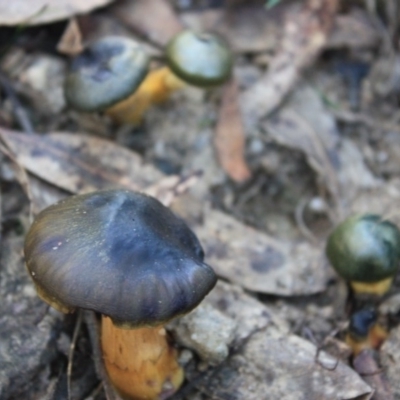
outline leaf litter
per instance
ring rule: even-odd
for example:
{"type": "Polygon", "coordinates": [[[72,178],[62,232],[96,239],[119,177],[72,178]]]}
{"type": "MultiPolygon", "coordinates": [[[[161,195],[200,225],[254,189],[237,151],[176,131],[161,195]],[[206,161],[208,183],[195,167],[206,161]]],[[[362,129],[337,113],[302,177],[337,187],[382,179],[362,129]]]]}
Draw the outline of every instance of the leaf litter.
{"type": "MultiPolygon", "coordinates": [[[[319,338],[328,335],[330,328],[315,328],[327,318],[334,327],[339,321],[323,311],[322,304],[332,302],[338,287],[324,257],[324,238],[334,222],[356,210],[384,212],[396,218],[400,189],[395,173],[379,174],[379,161],[372,158],[360,127],[350,124],[356,134],[343,133],[343,125],[315,88],[320,82],[302,76],[305,67],[314,69],[317,56],[324,48],[345,46],[375,48],[377,35],[351,42],[348,32],[333,47],[327,32],[334,14],[335,1],[304,2],[305,19],[296,20],[286,14],[284,30],[293,22],[306,39],[306,47],[293,47],[298,53],[296,68],[290,73],[284,71],[284,91],[278,91],[273,106],[263,105],[252,122],[253,130],[242,131],[237,113],[231,113],[239,125],[230,139],[228,135],[231,118],[218,119],[220,92],[201,94],[196,89],[186,88],[167,103],[148,111],[141,129],[148,131],[145,142],[125,136],[133,151],[114,142],[118,135],[107,133],[107,139],[76,132],[69,128],[74,122],[69,115],[54,123],[50,133],[29,135],[16,131],[13,125],[1,124],[0,136],[4,144],[3,152],[12,162],[10,171],[3,160],[1,175],[4,182],[19,181],[30,194],[36,212],[56,200],[70,194],[117,187],[148,191],[170,206],[187,220],[199,237],[206,251],[207,259],[222,279],[195,315],[182,318],[184,330],[171,326],[175,339],[191,354],[185,366],[188,379],[185,398],[250,399],[369,399],[372,393],[370,387],[341,360],[336,366],[336,358],[318,350],[319,344],[310,342],[304,313],[289,318],[285,311],[297,307],[310,311],[314,306],[312,327],[319,338]],[[248,189],[261,205],[264,196],[268,196],[256,182],[260,171],[278,184],[277,210],[282,213],[291,232],[289,236],[263,229],[248,226],[238,212],[237,195],[248,189]],[[286,182],[278,169],[262,170],[271,156],[283,161],[286,155],[294,155],[292,166],[308,166],[308,172],[315,181],[315,186],[307,187],[307,193],[319,198],[327,206],[319,211],[308,203],[302,208],[302,221],[318,239],[311,242],[304,237],[293,216],[300,197],[287,199],[286,182]],[[216,162],[211,143],[215,130],[229,138],[214,149],[219,155],[221,166],[216,162]],[[195,326],[203,332],[202,340],[189,341],[186,332],[195,326]],[[310,5],[329,12],[316,13],[321,20],[307,20],[310,5]],[[219,199],[215,188],[223,188],[223,196],[219,199]],[[232,160],[221,161],[227,154],[235,154],[232,160]],[[222,338],[213,337],[213,330],[221,333],[222,338]],[[249,172],[237,175],[237,169],[249,172]],[[222,336],[224,324],[229,327],[222,336]]],[[[60,322],[58,314],[40,339],[42,344],[29,359],[27,371],[22,377],[31,393],[50,393],[50,381],[44,370],[46,363],[57,359],[57,351],[48,360],[41,357],[50,347],[47,336],[60,322]],[[39,373],[41,378],[34,391],[30,379],[39,373]]],[[[36,300],[32,285],[23,270],[21,257],[15,257],[6,265],[19,272],[18,278],[26,288],[15,297],[14,309],[3,309],[4,329],[15,329],[15,325],[8,325],[15,307],[23,314],[29,297],[36,300]]],[[[14,256],[21,253],[22,238],[16,233],[17,221],[5,228],[4,249],[14,256]]],[[[161,46],[169,34],[153,24],[138,26],[124,24],[161,46]]],[[[0,387],[6,398],[18,392],[10,383],[16,372],[0,362],[1,373],[0,387]]],[[[274,78],[274,62],[281,57],[288,57],[289,49],[278,39],[269,47],[276,52],[267,75],[274,78]]],[[[11,300],[10,288],[16,288],[13,274],[2,274],[1,288],[11,300]]],[[[251,88],[244,91],[239,86],[239,94],[230,94],[232,102],[245,99],[251,88]]],[[[254,104],[244,102],[243,121],[252,116],[254,104]]],[[[16,346],[14,353],[3,356],[22,360],[23,347],[16,346]]],[[[175,22],[176,12],[168,6],[171,19],[171,32],[180,28],[175,22]]],[[[14,121],[12,110],[6,106],[4,113],[7,121],[14,121]]],[[[393,349],[385,359],[389,378],[395,365],[387,361],[393,349]]],[[[22,333],[33,329],[37,322],[29,320],[22,333]]],[[[21,224],[26,228],[30,223],[21,209],[21,224]]],[[[44,114],[40,114],[40,125],[35,120],[35,128],[46,125],[44,114]]],[[[367,125],[374,135],[381,133],[378,126],[367,125]]],[[[132,2],[131,6],[151,7],[145,2],[132,2]]],[[[7,198],[11,189],[2,187],[2,197],[7,198]]],[[[337,16],[337,20],[354,16],[350,13],[337,16]]],[[[24,107],[38,108],[34,100],[24,107]]],[[[365,23],[360,29],[373,30],[371,26],[365,23]]],[[[8,333],[3,333],[0,340],[8,340],[8,333]]],[[[106,133],[111,125],[105,124],[102,131],[106,133]]],[[[302,176],[298,172],[298,183],[303,185],[302,176]]],[[[256,85],[263,85],[265,74],[256,85]]],[[[24,335],[17,337],[23,345],[24,335]]],[[[72,387],[78,382],[73,376],[72,387]]],[[[394,156],[387,152],[391,162],[394,156]]]]}

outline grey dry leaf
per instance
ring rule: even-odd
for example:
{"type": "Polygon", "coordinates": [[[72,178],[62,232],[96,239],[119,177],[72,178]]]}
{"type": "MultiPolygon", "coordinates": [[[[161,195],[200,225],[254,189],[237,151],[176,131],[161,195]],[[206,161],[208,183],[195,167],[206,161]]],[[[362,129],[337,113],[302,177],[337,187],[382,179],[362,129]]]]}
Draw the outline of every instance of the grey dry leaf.
{"type": "Polygon", "coordinates": [[[181,13],[181,18],[186,25],[193,29],[203,31],[215,31],[227,40],[235,53],[255,53],[275,50],[281,33],[282,23],[284,15],[288,8],[292,8],[294,4],[282,2],[270,10],[267,10],[262,4],[254,5],[243,5],[203,11],[189,11],[181,13]]]}
{"type": "Polygon", "coordinates": [[[400,399],[400,383],[399,379],[400,369],[400,354],[398,350],[400,347],[400,326],[398,326],[391,330],[388,339],[385,341],[380,350],[380,358],[382,365],[383,370],[385,371],[391,388],[395,399],[400,399]]]}
{"type": "Polygon", "coordinates": [[[279,240],[245,225],[228,215],[217,210],[207,209],[204,215],[202,224],[192,226],[203,246],[207,255],[207,262],[215,268],[217,274],[251,291],[276,295],[292,296],[299,295],[308,295],[324,291],[326,284],[326,265],[323,249],[305,242],[296,243],[279,240]]]}
{"type": "Polygon", "coordinates": [[[214,307],[227,316],[237,321],[236,338],[232,345],[231,356],[202,380],[191,381],[203,393],[217,399],[274,400],[278,399],[293,400],[342,400],[359,399],[366,400],[370,398],[371,390],[352,369],[340,362],[335,369],[328,369],[336,364],[336,360],[322,351],[319,355],[319,364],[315,359],[317,348],[312,344],[297,336],[290,334],[287,326],[265,306],[236,287],[220,282],[204,301],[205,305],[214,307]]]}
{"type": "Polygon", "coordinates": [[[335,120],[323,103],[321,98],[315,90],[306,85],[301,85],[296,89],[282,108],[273,116],[264,122],[262,126],[272,140],[283,146],[300,151],[305,155],[308,163],[315,170],[320,182],[332,195],[339,209],[347,209],[360,191],[379,187],[380,181],[373,176],[364,161],[361,151],[351,140],[340,137],[335,120]]]}
{"type": "Polygon", "coordinates": [[[18,162],[31,173],[56,186],[72,193],[81,193],[110,188],[124,187],[133,190],[139,190],[161,179],[162,175],[156,168],[148,164],[144,164],[140,156],[133,152],[106,140],[90,136],[68,133],[54,133],[43,135],[26,135],[21,133],[0,128],[0,135],[17,157],[18,162]]]}
{"type": "Polygon", "coordinates": [[[255,128],[260,120],[278,107],[292,88],[304,69],[311,65],[326,43],[329,32],[331,28],[338,4],[338,0],[306,0],[299,11],[291,10],[287,13],[284,25],[284,30],[279,50],[272,60],[267,72],[259,81],[241,94],[240,100],[244,124],[248,132],[255,128]]]}
{"type": "Polygon", "coordinates": [[[96,8],[101,7],[113,1],[114,0],[87,0],[83,1],[79,0],[13,0],[11,1],[4,1],[0,2],[0,25],[6,25],[10,26],[17,25],[34,25],[52,22],[68,18],[75,15],[87,13],[96,8]]]}

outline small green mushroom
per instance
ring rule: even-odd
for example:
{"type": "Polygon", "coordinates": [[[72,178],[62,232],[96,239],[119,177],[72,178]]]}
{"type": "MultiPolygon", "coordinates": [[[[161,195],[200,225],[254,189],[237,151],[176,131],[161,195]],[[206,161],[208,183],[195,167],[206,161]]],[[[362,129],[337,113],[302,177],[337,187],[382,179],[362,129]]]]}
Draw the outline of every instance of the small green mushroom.
{"type": "Polygon", "coordinates": [[[384,219],[378,215],[368,214],[364,215],[355,215],[348,218],[336,227],[327,240],[326,253],[331,264],[340,276],[349,282],[355,293],[360,294],[369,294],[382,295],[388,291],[399,266],[400,260],[400,232],[396,225],[384,219]]]}
{"type": "Polygon", "coordinates": [[[191,85],[201,87],[209,87],[218,85],[223,83],[229,79],[231,75],[233,64],[233,59],[231,51],[224,41],[219,37],[210,33],[196,33],[190,30],[186,30],[173,37],[166,47],[166,54],[167,64],[174,73],[182,80],[191,85]]]}
{"type": "Polygon", "coordinates": [[[142,47],[134,41],[125,37],[111,36],[100,39],[93,43],[82,53],[73,59],[65,81],[64,89],[67,102],[71,107],[80,111],[92,112],[105,110],[130,96],[139,86],[144,79],[148,71],[150,59],[142,47]]]}

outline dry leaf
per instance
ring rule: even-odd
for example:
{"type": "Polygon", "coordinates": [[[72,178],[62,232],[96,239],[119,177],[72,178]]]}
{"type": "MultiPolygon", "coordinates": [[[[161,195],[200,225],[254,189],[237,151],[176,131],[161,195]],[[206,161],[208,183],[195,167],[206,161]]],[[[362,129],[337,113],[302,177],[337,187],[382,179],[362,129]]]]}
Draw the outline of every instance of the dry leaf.
{"type": "Polygon", "coordinates": [[[139,190],[159,180],[163,176],[157,169],[143,162],[140,156],[133,152],[106,140],[89,136],[66,133],[53,133],[45,135],[27,135],[13,131],[0,129],[0,135],[17,157],[18,162],[30,172],[44,180],[58,187],[73,193],[81,193],[110,188],[123,187],[134,190],[139,190]]]}
{"type": "Polygon", "coordinates": [[[73,56],[77,55],[82,52],[84,47],[82,41],[82,34],[80,30],[79,25],[76,19],[72,18],[65,29],[63,34],[57,46],[57,51],[61,53],[66,55],[73,56]]]}
{"type": "Polygon", "coordinates": [[[218,122],[214,134],[214,146],[217,153],[217,157],[221,166],[231,179],[237,182],[241,183],[247,180],[251,177],[251,172],[244,157],[245,145],[245,140],[244,133],[238,101],[238,89],[236,81],[232,80],[224,87],[219,114],[218,122]]]}
{"type": "Polygon", "coordinates": [[[192,226],[204,248],[208,263],[213,266],[219,275],[249,290],[257,292],[284,296],[307,295],[323,291],[326,284],[326,264],[323,249],[305,242],[299,243],[294,243],[278,240],[243,224],[232,217],[219,211],[210,209],[206,211],[203,217],[203,223],[192,226]]]}
{"type": "Polygon", "coordinates": [[[388,382],[385,376],[376,359],[379,355],[374,350],[366,349],[359,354],[354,358],[353,363],[354,368],[363,378],[371,387],[374,391],[373,395],[372,400],[394,400],[393,394],[388,382]]]}
{"type": "Polygon", "coordinates": [[[284,31],[280,49],[276,55],[271,61],[268,71],[257,83],[242,93],[240,100],[246,129],[250,130],[257,126],[259,120],[277,108],[296,82],[303,69],[312,64],[316,57],[325,45],[336,11],[338,0],[307,0],[299,12],[290,11],[287,16],[284,27],[284,31]]]}
{"type": "Polygon", "coordinates": [[[79,0],[14,0],[10,1],[4,1],[0,2],[0,25],[33,25],[47,23],[68,18],[75,15],[87,13],[96,8],[101,7],[109,3],[114,0],[87,0],[83,1],[79,0]]]}
{"type": "Polygon", "coordinates": [[[135,32],[139,34],[152,42],[164,47],[169,40],[183,29],[182,25],[169,2],[164,0],[126,0],[116,4],[113,8],[114,15],[124,24],[135,32]]]}
{"type": "Polygon", "coordinates": [[[334,200],[339,214],[343,213],[345,208],[349,207],[356,195],[362,190],[377,187],[381,183],[372,174],[364,162],[363,157],[358,147],[349,139],[340,138],[336,123],[333,117],[326,108],[317,92],[309,87],[301,85],[290,97],[284,107],[273,116],[267,120],[262,125],[271,139],[286,147],[300,151],[305,154],[307,161],[317,174],[321,183],[328,189],[334,200]]]}
{"type": "Polygon", "coordinates": [[[342,15],[338,15],[335,19],[331,34],[328,39],[326,47],[330,49],[351,48],[375,48],[379,45],[381,38],[381,34],[376,23],[368,12],[359,8],[357,9],[352,9],[348,14],[342,15]]]}
{"type": "Polygon", "coordinates": [[[215,31],[227,40],[235,53],[251,53],[275,50],[281,33],[282,23],[284,15],[288,8],[292,7],[292,4],[287,4],[287,2],[283,2],[269,11],[263,5],[255,6],[244,5],[237,7],[230,7],[222,9],[190,12],[186,12],[181,15],[183,22],[192,29],[203,31],[215,31]]]}

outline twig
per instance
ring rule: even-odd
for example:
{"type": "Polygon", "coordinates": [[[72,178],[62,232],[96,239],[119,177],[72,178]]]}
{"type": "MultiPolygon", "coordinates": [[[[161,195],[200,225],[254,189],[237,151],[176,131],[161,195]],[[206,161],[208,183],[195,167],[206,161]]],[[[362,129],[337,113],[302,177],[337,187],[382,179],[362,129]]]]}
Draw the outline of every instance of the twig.
{"type": "Polygon", "coordinates": [[[100,344],[99,329],[97,320],[94,311],[83,311],[83,317],[88,329],[90,339],[92,347],[92,350],[95,368],[98,378],[102,381],[104,390],[107,400],[119,400],[119,396],[115,392],[110,382],[104,366],[100,344]]]}
{"type": "Polygon", "coordinates": [[[69,350],[68,360],[67,371],[67,386],[68,400],[71,400],[71,379],[73,363],[73,358],[77,340],[81,327],[82,323],[82,312],[83,311],[79,310],[78,315],[73,334],[69,350]]]}
{"type": "Polygon", "coordinates": [[[13,108],[14,114],[19,124],[26,134],[30,134],[35,133],[31,123],[27,113],[20,102],[18,98],[12,85],[9,80],[4,74],[0,72],[0,83],[6,93],[12,104],[13,108]]]}

